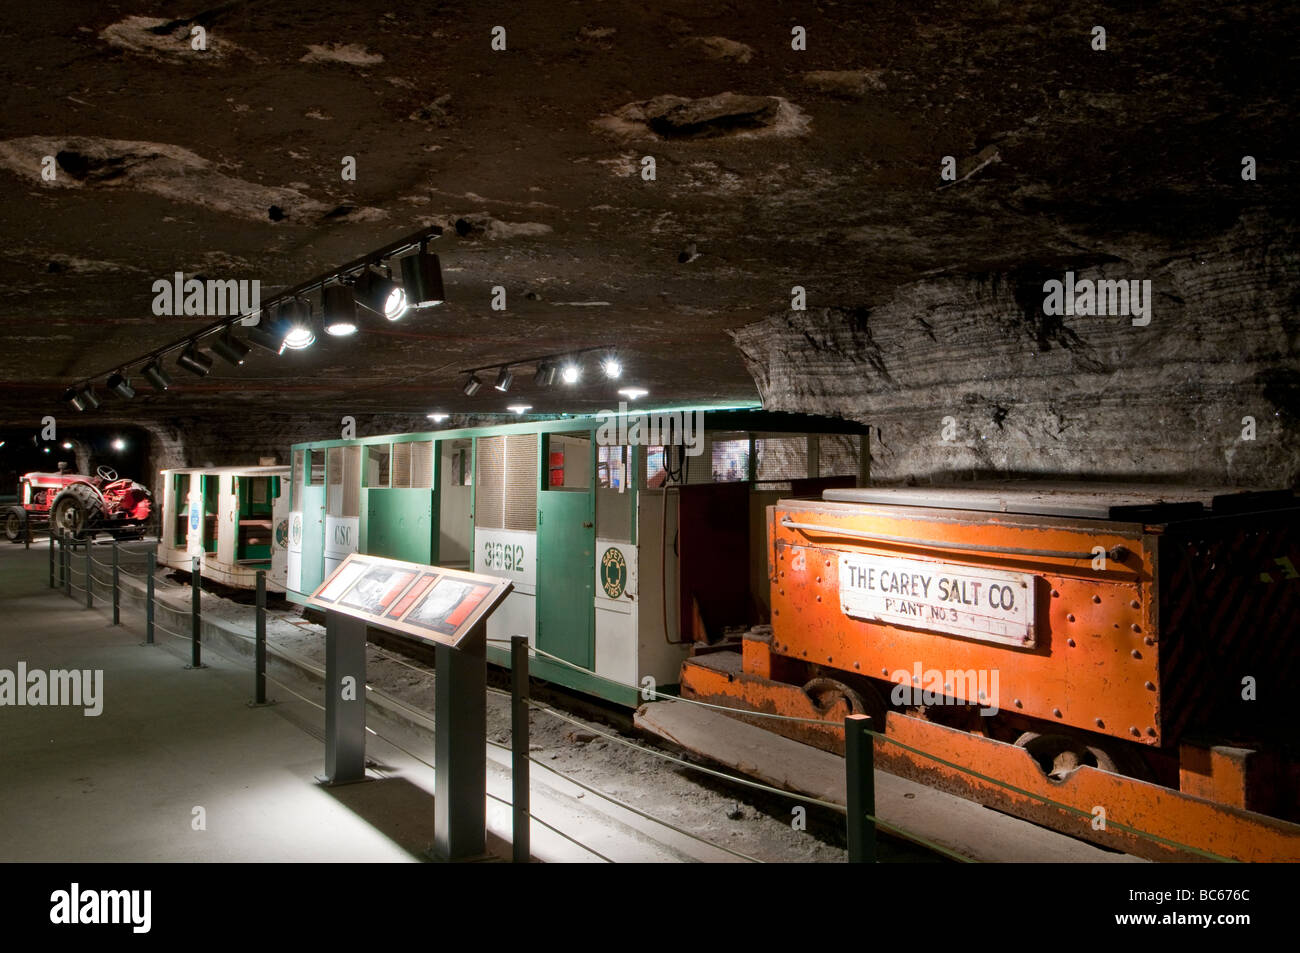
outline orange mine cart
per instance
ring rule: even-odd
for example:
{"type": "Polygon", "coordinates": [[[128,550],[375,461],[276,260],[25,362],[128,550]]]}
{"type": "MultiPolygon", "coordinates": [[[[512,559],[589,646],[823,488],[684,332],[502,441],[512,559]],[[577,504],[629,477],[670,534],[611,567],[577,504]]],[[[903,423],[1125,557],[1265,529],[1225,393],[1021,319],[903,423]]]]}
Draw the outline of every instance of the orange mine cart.
{"type": "Polygon", "coordinates": [[[822,501],[784,500],[767,511],[772,624],[746,632],[738,651],[700,651],[682,667],[683,695],[753,711],[826,720],[821,725],[757,718],[753,722],[821,747],[843,751],[843,716],[860,711],[874,718],[877,766],[1102,844],[1156,859],[1300,860],[1300,766],[1288,702],[1300,669],[1300,507],[1294,493],[1103,485],[1000,483],[951,487],[830,489],[822,501]]]}

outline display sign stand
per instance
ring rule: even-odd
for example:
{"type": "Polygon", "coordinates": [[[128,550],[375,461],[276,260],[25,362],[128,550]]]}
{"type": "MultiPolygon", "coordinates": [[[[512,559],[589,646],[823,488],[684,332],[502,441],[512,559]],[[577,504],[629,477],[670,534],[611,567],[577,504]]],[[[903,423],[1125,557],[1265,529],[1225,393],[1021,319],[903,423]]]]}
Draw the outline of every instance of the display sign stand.
{"type": "Polygon", "coordinates": [[[365,774],[365,747],[366,665],[365,646],[366,624],[363,620],[332,610],[326,610],[326,625],[325,774],[317,778],[327,785],[347,784],[368,780],[365,774]]]}
{"type": "Polygon", "coordinates": [[[480,621],[456,648],[438,643],[435,649],[435,841],[430,856],[439,861],[460,861],[484,859],[486,854],[486,624],[480,621]]]}
{"type": "Polygon", "coordinates": [[[365,781],[366,631],[368,625],[421,639],[435,646],[435,776],[434,843],[428,857],[441,861],[490,860],[486,853],[486,655],[487,618],[513,588],[509,580],[353,553],[314,591],[308,603],[324,610],[326,618],[325,773],[317,778],[327,786],[365,781]]]}

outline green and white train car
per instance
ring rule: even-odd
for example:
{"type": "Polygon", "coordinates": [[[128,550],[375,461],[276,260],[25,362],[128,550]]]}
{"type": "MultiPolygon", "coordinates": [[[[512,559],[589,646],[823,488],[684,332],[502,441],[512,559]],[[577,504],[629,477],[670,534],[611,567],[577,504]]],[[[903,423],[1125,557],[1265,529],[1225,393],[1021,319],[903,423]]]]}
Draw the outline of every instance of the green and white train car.
{"type": "MultiPolygon", "coordinates": [[[[531,645],[564,661],[536,657],[531,669],[538,677],[632,706],[647,677],[661,690],[674,686],[692,643],[719,640],[727,628],[767,622],[765,508],[779,497],[819,494],[822,487],[865,484],[868,455],[866,427],[841,420],[731,408],[680,408],[626,416],[579,416],[461,429],[294,444],[288,552],[287,598],[301,603],[349,553],[357,552],[508,577],[515,588],[488,621],[490,640],[527,635],[531,645]]],[[[508,646],[489,643],[489,660],[508,665],[508,646]]]]}
{"type": "Polygon", "coordinates": [[[159,563],[183,571],[191,571],[194,556],[201,560],[201,576],[225,585],[241,588],[254,588],[257,570],[265,570],[267,591],[285,592],[288,564],[289,486],[289,466],[224,466],[162,469],[163,502],[157,558],[159,563]]]}

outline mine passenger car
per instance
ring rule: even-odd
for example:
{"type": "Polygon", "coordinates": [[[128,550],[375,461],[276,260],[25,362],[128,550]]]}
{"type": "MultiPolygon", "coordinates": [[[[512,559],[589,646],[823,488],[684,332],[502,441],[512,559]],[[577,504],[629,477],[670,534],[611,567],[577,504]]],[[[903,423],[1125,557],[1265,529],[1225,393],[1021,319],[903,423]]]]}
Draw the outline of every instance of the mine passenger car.
{"type": "Polygon", "coordinates": [[[257,571],[266,570],[266,589],[271,592],[284,592],[288,561],[288,466],[226,466],[162,469],[163,503],[159,534],[158,563],[183,571],[190,571],[193,557],[199,557],[203,577],[224,585],[240,588],[253,588],[257,571]]]}
{"type": "MultiPolygon", "coordinates": [[[[691,644],[719,640],[727,629],[764,621],[768,611],[764,508],[781,497],[864,483],[868,458],[866,427],[847,421],[742,408],[679,408],[631,413],[620,431],[616,416],[579,416],[472,428],[305,443],[293,446],[287,597],[301,603],[351,551],[507,577],[515,588],[488,622],[490,640],[520,635],[563,661],[536,658],[533,674],[620,703],[634,705],[646,677],[662,688],[675,685],[691,644]],[[691,432],[681,428],[683,414],[693,423],[691,432]]],[[[489,643],[489,659],[508,665],[507,648],[489,643]]]]}

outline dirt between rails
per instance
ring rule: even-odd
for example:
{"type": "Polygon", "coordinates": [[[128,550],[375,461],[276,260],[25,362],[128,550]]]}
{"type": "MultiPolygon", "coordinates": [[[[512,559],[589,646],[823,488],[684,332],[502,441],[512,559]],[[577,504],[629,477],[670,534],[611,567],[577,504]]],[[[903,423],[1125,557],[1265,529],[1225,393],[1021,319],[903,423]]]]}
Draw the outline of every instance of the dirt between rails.
{"type": "MultiPolygon", "coordinates": [[[[530,717],[530,750],[553,769],[706,840],[766,862],[845,862],[843,815],[814,805],[806,805],[806,829],[796,829],[794,808],[802,803],[793,798],[753,789],[719,779],[602,737],[598,732],[715,768],[720,767],[633,728],[630,710],[533,679],[529,691],[534,699],[582,723],[581,727],[534,709],[530,717]]],[[[435,678],[431,650],[422,644],[385,634],[367,645],[367,680],[370,686],[408,706],[433,715],[435,678]]],[[[279,597],[269,598],[267,632],[269,644],[305,658],[323,669],[325,662],[325,627],[303,618],[302,608],[279,597]]],[[[204,582],[203,615],[252,629],[251,594],[227,590],[217,595],[204,582]]],[[[488,738],[500,744],[510,744],[510,698],[489,691],[487,702],[488,738]]],[[[909,844],[881,836],[878,855],[881,861],[933,861],[935,856],[909,844]]],[[[186,576],[159,570],[159,588],[189,589],[186,576]]],[[[508,670],[489,664],[488,686],[508,691],[508,670]]]]}

